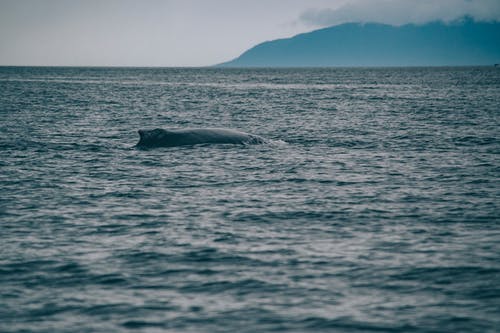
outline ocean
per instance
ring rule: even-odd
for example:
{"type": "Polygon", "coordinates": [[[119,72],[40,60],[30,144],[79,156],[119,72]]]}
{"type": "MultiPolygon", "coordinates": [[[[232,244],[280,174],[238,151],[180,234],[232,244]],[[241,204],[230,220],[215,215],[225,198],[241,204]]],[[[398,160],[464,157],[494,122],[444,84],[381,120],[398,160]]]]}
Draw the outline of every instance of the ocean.
{"type": "Polygon", "coordinates": [[[0,67],[0,332],[500,332],[500,69],[492,67],[432,68],[337,68],[283,69],[0,67]],[[264,145],[210,144],[137,150],[140,128],[232,128],[266,138],[264,145]]]}

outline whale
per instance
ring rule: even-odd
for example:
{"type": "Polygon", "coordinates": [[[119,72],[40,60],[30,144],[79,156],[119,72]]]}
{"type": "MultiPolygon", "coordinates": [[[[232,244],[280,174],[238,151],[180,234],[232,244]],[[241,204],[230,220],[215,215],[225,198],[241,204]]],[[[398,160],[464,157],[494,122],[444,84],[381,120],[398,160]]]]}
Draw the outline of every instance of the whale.
{"type": "Polygon", "coordinates": [[[265,143],[265,139],[259,136],[231,129],[215,128],[188,128],[166,129],[157,128],[150,130],[137,130],[140,137],[136,147],[142,148],[172,147],[189,145],[212,144],[240,144],[244,145],[253,144],[260,144],[265,143]]]}

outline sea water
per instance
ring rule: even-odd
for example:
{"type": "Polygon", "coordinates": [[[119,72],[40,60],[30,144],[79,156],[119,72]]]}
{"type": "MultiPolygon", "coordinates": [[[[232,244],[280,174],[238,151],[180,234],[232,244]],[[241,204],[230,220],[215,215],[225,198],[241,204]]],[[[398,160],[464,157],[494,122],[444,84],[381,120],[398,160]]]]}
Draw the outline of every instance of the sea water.
{"type": "Polygon", "coordinates": [[[373,332],[499,332],[500,322],[500,68],[215,69],[101,68],[59,68],[1,67],[0,76],[0,332],[373,332]],[[191,127],[230,128],[261,136],[270,141],[261,145],[205,145],[137,150],[138,129],[191,127]]]}

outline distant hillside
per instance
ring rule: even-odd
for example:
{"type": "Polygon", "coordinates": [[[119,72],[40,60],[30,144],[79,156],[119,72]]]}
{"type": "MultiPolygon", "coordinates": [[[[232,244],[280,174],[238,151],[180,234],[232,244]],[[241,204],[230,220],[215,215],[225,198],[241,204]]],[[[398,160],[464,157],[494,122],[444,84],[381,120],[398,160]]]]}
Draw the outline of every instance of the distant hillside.
{"type": "Polygon", "coordinates": [[[472,65],[492,65],[500,62],[500,23],[478,23],[468,19],[460,23],[448,24],[436,22],[423,25],[405,25],[399,27],[381,24],[365,24],[349,23],[301,34],[290,38],[264,42],[250,49],[236,59],[217,65],[223,67],[280,67],[343,66],[449,66],[472,65]]]}

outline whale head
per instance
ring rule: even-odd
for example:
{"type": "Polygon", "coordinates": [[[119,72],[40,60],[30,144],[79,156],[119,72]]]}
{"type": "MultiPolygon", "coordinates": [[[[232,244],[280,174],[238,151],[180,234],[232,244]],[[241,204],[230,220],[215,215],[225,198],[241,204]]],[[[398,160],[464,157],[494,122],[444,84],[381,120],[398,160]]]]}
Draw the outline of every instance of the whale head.
{"type": "Polygon", "coordinates": [[[139,143],[138,141],[137,146],[148,147],[154,147],[160,145],[158,144],[162,144],[164,145],[166,141],[168,141],[169,132],[165,130],[157,128],[156,129],[150,130],[138,130],[138,133],[140,137],[139,143]]]}

